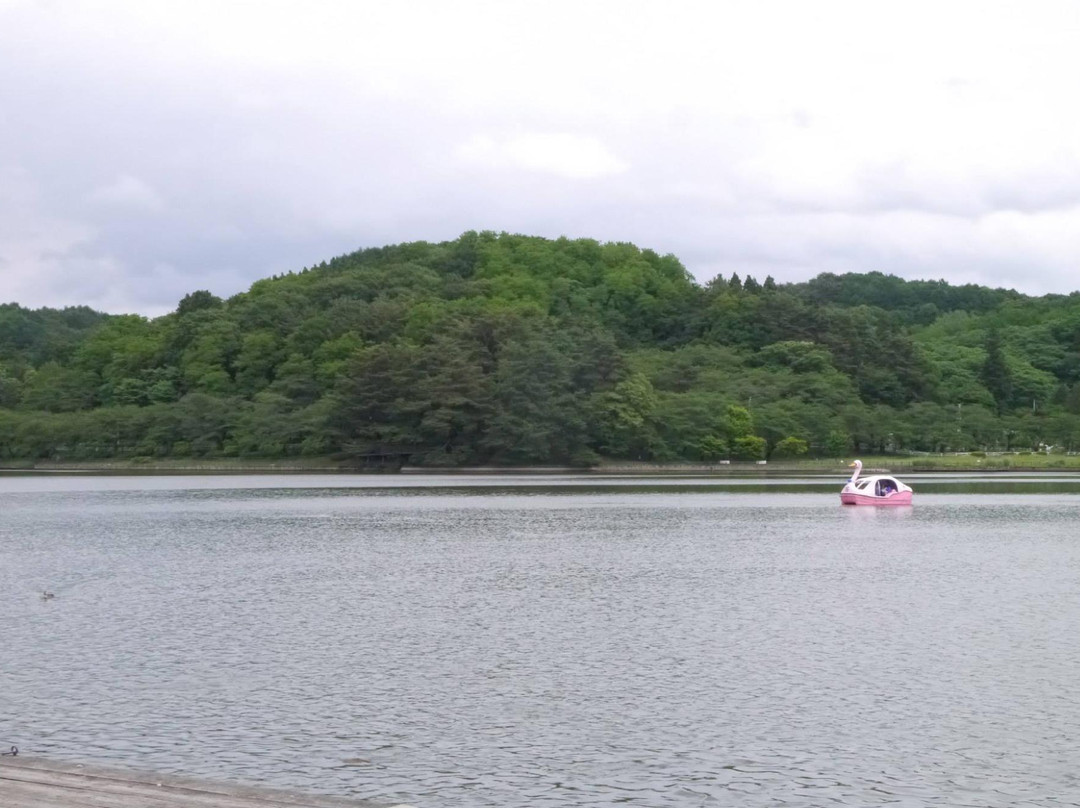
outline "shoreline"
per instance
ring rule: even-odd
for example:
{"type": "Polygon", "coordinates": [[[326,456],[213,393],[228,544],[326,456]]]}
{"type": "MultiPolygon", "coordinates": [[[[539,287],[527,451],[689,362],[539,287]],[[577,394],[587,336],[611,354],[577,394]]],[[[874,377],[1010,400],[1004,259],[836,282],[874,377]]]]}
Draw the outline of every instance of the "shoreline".
{"type": "MultiPolygon", "coordinates": [[[[827,459],[780,460],[761,463],[754,461],[733,461],[726,463],[607,461],[588,467],[556,466],[496,466],[440,467],[404,466],[395,469],[359,465],[326,457],[270,459],[238,458],[190,459],[67,461],[11,461],[0,464],[0,475],[35,474],[358,474],[371,475],[523,475],[650,476],[684,475],[727,477],[766,477],[780,474],[823,475],[835,476],[849,473],[847,460],[827,459]]],[[[882,473],[1059,472],[1080,472],[1080,455],[1001,454],[985,455],[881,456],[863,455],[866,470],[882,473]]]]}

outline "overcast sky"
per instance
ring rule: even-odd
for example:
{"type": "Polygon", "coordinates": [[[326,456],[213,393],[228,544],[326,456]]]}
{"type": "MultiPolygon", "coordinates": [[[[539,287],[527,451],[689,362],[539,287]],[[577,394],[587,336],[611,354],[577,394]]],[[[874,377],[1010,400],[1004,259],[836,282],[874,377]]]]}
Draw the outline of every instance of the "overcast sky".
{"type": "Polygon", "coordinates": [[[414,240],[442,241],[471,229],[626,241],[677,255],[700,281],[732,272],[795,282],[822,272],[868,271],[1016,288],[1034,294],[1080,290],[1080,2],[828,2],[540,2],[173,1],[87,2],[0,0],[0,299],[30,306],[84,304],[112,312],[164,313],[195,288],[230,296],[257,279],[365,247],[414,240]]]}

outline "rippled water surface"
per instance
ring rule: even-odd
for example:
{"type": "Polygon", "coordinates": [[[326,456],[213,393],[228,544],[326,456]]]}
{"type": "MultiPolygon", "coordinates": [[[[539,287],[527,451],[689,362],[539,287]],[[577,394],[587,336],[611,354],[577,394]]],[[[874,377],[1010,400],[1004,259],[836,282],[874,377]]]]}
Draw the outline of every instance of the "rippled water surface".
{"type": "Polygon", "coordinates": [[[369,798],[421,806],[870,806],[1080,806],[1080,478],[1058,477],[915,478],[916,505],[898,509],[842,508],[836,480],[734,481],[570,478],[338,477],[0,477],[0,740],[35,754],[369,798]]]}

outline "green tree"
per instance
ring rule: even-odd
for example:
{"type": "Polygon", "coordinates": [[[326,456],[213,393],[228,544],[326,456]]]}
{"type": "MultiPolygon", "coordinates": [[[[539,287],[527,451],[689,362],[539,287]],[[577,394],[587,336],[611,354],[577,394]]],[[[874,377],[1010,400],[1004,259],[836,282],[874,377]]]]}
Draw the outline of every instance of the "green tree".
{"type": "Polygon", "coordinates": [[[236,387],[239,394],[251,396],[267,387],[273,382],[276,369],[283,359],[283,351],[278,335],[270,329],[263,329],[244,334],[240,341],[240,345],[234,361],[236,387]]]}
{"type": "Polygon", "coordinates": [[[1012,380],[1009,366],[1004,353],[1000,333],[996,328],[991,328],[987,334],[985,344],[986,358],[981,369],[981,380],[990,393],[994,400],[999,414],[1003,413],[1011,403],[1013,392],[1012,380]]]}
{"type": "Polygon", "coordinates": [[[177,309],[177,313],[182,316],[198,311],[217,308],[222,305],[221,299],[215,296],[206,290],[200,290],[186,295],[180,302],[177,309]]]}
{"type": "Polygon", "coordinates": [[[503,347],[494,379],[495,408],[483,444],[497,463],[572,463],[578,461],[585,451],[588,422],[585,401],[575,392],[568,355],[554,342],[531,335],[525,338],[511,341],[503,347]]]}
{"type": "Polygon", "coordinates": [[[725,458],[729,452],[728,444],[724,438],[718,435],[709,435],[701,440],[699,452],[702,459],[709,462],[713,462],[725,458]]]}
{"type": "Polygon", "coordinates": [[[825,454],[829,457],[836,458],[845,456],[851,448],[851,437],[845,432],[837,430],[833,430],[828,435],[824,447],[825,454]]]}
{"type": "Polygon", "coordinates": [[[97,383],[93,374],[62,366],[56,362],[47,362],[34,371],[28,373],[23,383],[21,407],[28,410],[42,410],[50,412],[68,412],[91,408],[95,404],[97,383]]]}
{"type": "Polygon", "coordinates": [[[0,364],[0,408],[13,408],[17,406],[21,398],[21,384],[19,380],[8,374],[7,370],[0,364]]]}
{"type": "Polygon", "coordinates": [[[734,458],[742,460],[761,460],[766,458],[766,439],[751,435],[735,438],[732,442],[732,454],[734,458]]]}
{"type": "Polygon", "coordinates": [[[120,406],[144,406],[150,402],[147,382],[140,379],[129,377],[121,380],[112,387],[110,396],[113,403],[120,406]]]}
{"type": "Polygon", "coordinates": [[[725,410],[726,432],[729,438],[733,441],[738,438],[750,435],[753,431],[754,426],[752,414],[747,408],[736,405],[729,405],[725,410]]]}
{"type": "Polygon", "coordinates": [[[778,458],[793,458],[805,455],[809,452],[809,445],[807,441],[791,436],[789,436],[778,442],[773,451],[772,456],[778,458]]]}
{"type": "Polygon", "coordinates": [[[362,454],[387,446],[413,447],[420,443],[418,431],[419,419],[414,393],[419,380],[420,350],[414,346],[398,343],[381,343],[358,351],[350,361],[341,378],[335,393],[336,405],[329,421],[337,436],[337,440],[347,451],[362,454]]]}
{"type": "Polygon", "coordinates": [[[653,422],[659,403],[655,390],[647,378],[642,373],[634,373],[611,389],[599,394],[594,405],[599,434],[599,452],[616,457],[647,459],[655,452],[658,439],[653,422]]]}

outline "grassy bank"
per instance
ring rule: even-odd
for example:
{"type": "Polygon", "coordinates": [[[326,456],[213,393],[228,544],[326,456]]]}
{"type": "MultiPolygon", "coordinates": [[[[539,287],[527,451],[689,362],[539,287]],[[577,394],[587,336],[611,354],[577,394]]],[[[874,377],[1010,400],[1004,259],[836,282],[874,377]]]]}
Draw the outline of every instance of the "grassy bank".
{"type": "MultiPolygon", "coordinates": [[[[1040,471],[1067,470],[1080,471],[1080,455],[1021,453],[998,453],[982,456],[971,454],[951,455],[858,455],[864,465],[864,474],[885,471],[898,474],[908,472],[1040,471]]],[[[732,462],[728,465],[676,463],[646,463],[608,462],[595,467],[593,471],[614,473],[707,473],[740,475],[788,473],[799,474],[847,474],[852,456],[846,459],[824,458],[810,458],[771,460],[762,465],[751,462],[732,462]]]]}
{"type": "Polygon", "coordinates": [[[6,461],[0,464],[0,471],[97,472],[213,473],[244,473],[321,472],[325,473],[358,471],[356,465],[326,457],[305,458],[202,458],[108,459],[80,461],[6,461]]]}
{"type": "MultiPolygon", "coordinates": [[[[6,461],[0,465],[0,471],[135,473],[384,473],[392,470],[360,465],[352,461],[323,456],[298,458],[147,458],[80,461],[6,461]]],[[[850,459],[818,458],[772,460],[765,464],[735,461],[725,464],[606,461],[587,469],[574,469],[565,467],[405,468],[406,473],[576,473],[611,474],[711,474],[721,476],[740,476],[764,474],[847,474],[850,459]]],[[[1018,453],[1014,454],[956,455],[861,456],[865,472],[886,471],[898,474],[909,472],[1033,471],[1080,470],[1080,455],[1018,453]]]]}

